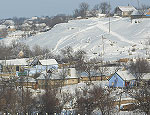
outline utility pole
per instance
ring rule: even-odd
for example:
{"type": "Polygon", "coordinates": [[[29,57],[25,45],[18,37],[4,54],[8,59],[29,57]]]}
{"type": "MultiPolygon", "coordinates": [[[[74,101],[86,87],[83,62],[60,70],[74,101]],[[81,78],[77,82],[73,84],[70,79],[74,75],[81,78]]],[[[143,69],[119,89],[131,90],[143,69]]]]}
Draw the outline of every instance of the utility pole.
{"type": "Polygon", "coordinates": [[[103,51],[102,55],[104,55],[104,38],[102,34],[102,41],[103,47],[103,51]]]}
{"type": "Polygon", "coordinates": [[[109,1],[109,34],[110,32],[110,28],[111,30],[110,25],[110,0],[109,1]]]}

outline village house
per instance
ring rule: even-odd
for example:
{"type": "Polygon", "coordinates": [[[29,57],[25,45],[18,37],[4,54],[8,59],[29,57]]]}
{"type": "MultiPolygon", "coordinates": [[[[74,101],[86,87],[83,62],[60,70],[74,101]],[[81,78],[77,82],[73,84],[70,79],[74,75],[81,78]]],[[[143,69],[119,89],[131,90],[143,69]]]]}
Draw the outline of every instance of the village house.
{"type": "Polygon", "coordinates": [[[23,72],[24,71],[24,67],[28,65],[27,61],[28,60],[24,58],[22,59],[18,59],[4,60],[0,60],[1,67],[2,69],[1,68],[2,73],[12,73],[16,74],[18,72],[23,72]]]}
{"type": "Polygon", "coordinates": [[[130,16],[132,12],[136,10],[133,6],[118,6],[117,8],[116,6],[115,13],[116,14],[119,16],[124,17],[129,17],[130,16]]]}
{"type": "Polygon", "coordinates": [[[122,71],[120,70],[116,72],[110,77],[111,78],[107,81],[109,81],[109,87],[122,87],[120,88],[126,87],[130,87],[134,85],[135,81],[135,77],[130,73],[126,70],[122,71]]]}
{"type": "Polygon", "coordinates": [[[56,69],[58,69],[58,62],[54,59],[50,59],[40,60],[37,58],[36,58],[32,60],[29,65],[32,67],[29,69],[29,75],[32,76],[37,73],[41,73],[41,72],[45,71],[49,72],[47,71],[52,71],[56,69]]]}

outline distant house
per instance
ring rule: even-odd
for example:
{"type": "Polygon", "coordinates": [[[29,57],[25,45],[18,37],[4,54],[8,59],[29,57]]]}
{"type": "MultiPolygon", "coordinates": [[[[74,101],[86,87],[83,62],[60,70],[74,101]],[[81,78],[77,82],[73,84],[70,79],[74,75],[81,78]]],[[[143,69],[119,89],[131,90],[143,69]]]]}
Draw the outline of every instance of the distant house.
{"type": "Polygon", "coordinates": [[[0,64],[2,65],[2,72],[7,73],[14,73],[23,71],[24,67],[28,65],[27,61],[28,60],[24,58],[22,59],[18,59],[4,60],[0,60],[0,64]]]}
{"type": "Polygon", "coordinates": [[[133,86],[135,82],[135,78],[132,74],[125,70],[126,71],[122,71],[118,70],[120,71],[116,72],[110,77],[109,82],[109,87],[122,87],[133,86]]]}
{"type": "Polygon", "coordinates": [[[51,69],[57,69],[58,67],[58,62],[54,59],[47,59],[43,60],[39,60],[38,64],[36,66],[37,71],[39,69],[42,71],[47,70],[47,71],[51,69]]]}
{"type": "Polygon", "coordinates": [[[38,60],[40,59],[36,58],[31,61],[33,62],[30,62],[30,66],[32,66],[32,68],[30,68],[30,73],[29,71],[30,76],[34,75],[34,74],[43,72],[44,71],[48,71],[52,69],[58,69],[58,64],[56,60],[54,59],[38,60]]]}
{"type": "Polygon", "coordinates": [[[117,8],[116,6],[115,12],[118,16],[127,17],[129,17],[130,16],[132,12],[136,10],[133,6],[118,6],[117,8]]]}

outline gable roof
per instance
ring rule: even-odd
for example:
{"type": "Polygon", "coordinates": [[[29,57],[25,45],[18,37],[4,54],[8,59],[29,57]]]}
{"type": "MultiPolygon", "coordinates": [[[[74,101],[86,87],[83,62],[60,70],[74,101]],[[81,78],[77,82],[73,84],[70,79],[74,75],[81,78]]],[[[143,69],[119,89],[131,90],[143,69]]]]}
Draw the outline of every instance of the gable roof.
{"type": "Polygon", "coordinates": [[[118,6],[118,8],[122,11],[132,11],[137,10],[132,6],[118,6]]]}
{"type": "Polygon", "coordinates": [[[54,59],[48,59],[44,60],[40,60],[38,61],[42,64],[40,65],[58,65],[57,61],[54,59]]]}
{"type": "Polygon", "coordinates": [[[4,60],[0,60],[0,63],[6,65],[4,64],[9,65],[28,65],[27,61],[25,60],[27,59],[22,58],[24,59],[18,59],[4,60]]]}
{"type": "Polygon", "coordinates": [[[125,70],[126,71],[122,71],[120,70],[115,73],[118,74],[125,82],[125,80],[130,81],[131,80],[135,80],[135,78],[132,74],[125,70]]]}

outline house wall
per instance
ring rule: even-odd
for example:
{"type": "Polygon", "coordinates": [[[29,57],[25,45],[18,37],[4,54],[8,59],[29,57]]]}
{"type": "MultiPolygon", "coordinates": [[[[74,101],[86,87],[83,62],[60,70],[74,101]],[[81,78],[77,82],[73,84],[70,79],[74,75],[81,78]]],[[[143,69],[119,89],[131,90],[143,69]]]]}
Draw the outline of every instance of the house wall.
{"type": "MultiPolygon", "coordinates": [[[[91,77],[91,81],[101,81],[101,76],[94,76],[96,77],[91,77]]],[[[87,77],[81,77],[80,81],[89,81],[89,78],[87,77]]],[[[102,80],[108,80],[110,77],[111,76],[102,76],[102,80]]]]}
{"type": "Polygon", "coordinates": [[[109,87],[124,87],[125,86],[125,82],[120,78],[120,76],[115,73],[109,80],[109,87]]]}
{"type": "Polygon", "coordinates": [[[122,12],[117,6],[116,10],[116,14],[119,16],[122,16],[122,12]]]}
{"type": "Polygon", "coordinates": [[[37,89],[37,83],[35,82],[30,82],[26,83],[28,82],[24,82],[20,83],[18,81],[16,85],[19,86],[21,85],[26,87],[30,87],[34,89],[37,89]]]}
{"type": "Polygon", "coordinates": [[[64,83],[64,85],[67,85],[78,84],[78,80],[79,82],[78,78],[73,78],[71,79],[66,79],[64,83]]]}
{"type": "Polygon", "coordinates": [[[122,16],[125,17],[126,17],[130,16],[132,12],[130,11],[124,11],[122,16]]]}
{"type": "Polygon", "coordinates": [[[131,15],[132,11],[121,11],[119,7],[116,8],[116,13],[118,16],[127,17],[131,15]]]}
{"type": "MultiPolygon", "coordinates": [[[[77,84],[78,82],[78,78],[70,78],[72,79],[61,80],[55,79],[57,80],[48,80],[47,83],[49,86],[56,86],[56,87],[68,85],[77,84]]],[[[45,88],[45,87],[46,83],[45,85],[46,81],[44,80],[37,80],[38,86],[40,88],[45,88]]]]}
{"type": "Polygon", "coordinates": [[[6,65],[8,66],[3,66],[3,73],[16,73],[16,71],[17,73],[16,68],[19,67],[19,72],[23,71],[24,70],[23,66],[19,65],[6,65]]]}

